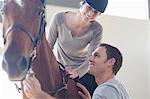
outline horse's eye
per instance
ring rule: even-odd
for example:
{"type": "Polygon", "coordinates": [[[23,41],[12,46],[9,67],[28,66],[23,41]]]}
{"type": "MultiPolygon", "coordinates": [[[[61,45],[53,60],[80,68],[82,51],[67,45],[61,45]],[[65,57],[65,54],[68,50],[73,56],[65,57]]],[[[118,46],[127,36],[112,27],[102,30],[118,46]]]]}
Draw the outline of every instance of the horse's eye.
{"type": "Polygon", "coordinates": [[[4,12],[0,10],[0,15],[4,16],[6,14],[4,12]]]}
{"type": "Polygon", "coordinates": [[[5,14],[4,5],[0,8],[0,14],[3,15],[5,14]]]}

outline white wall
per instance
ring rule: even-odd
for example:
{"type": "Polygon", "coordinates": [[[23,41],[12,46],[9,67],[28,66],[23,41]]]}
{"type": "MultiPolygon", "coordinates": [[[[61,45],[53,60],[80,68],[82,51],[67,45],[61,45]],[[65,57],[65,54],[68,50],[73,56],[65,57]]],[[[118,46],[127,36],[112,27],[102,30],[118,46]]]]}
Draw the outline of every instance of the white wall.
{"type": "MultiPolygon", "coordinates": [[[[149,62],[148,66],[149,68],[148,67],[149,73],[149,77],[148,75],[149,83],[148,81],[149,84],[149,88],[148,86],[149,90],[148,93],[149,91],[149,98],[150,96],[150,61],[149,62]]],[[[150,20],[148,24],[149,24],[148,27],[149,27],[148,34],[149,32],[148,37],[149,37],[148,42],[150,42],[150,20]]],[[[150,46],[149,45],[149,49],[147,50],[149,50],[148,59],[150,60],[150,46]]]]}
{"type": "Polygon", "coordinates": [[[148,13],[148,0],[109,0],[109,2],[105,12],[105,14],[109,15],[125,17],[131,18],[142,19],[146,19],[150,18],[147,16],[149,16],[148,13]]]}
{"type": "MultiPolygon", "coordinates": [[[[108,16],[104,15],[105,16],[99,16],[97,20],[103,25],[104,31],[102,42],[108,43],[118,47],[121,51],[123,53],[124,59],[123,66],[119,72],[117,78],[126,86],[129,91],[130,95],[131,95],[132,99],[150,99],[150,96],[148,96],[150,93],[150,64],[148,60],[149,58],[150,60],[150,45],[148,45],[148,42],[150,42],[150,25],[148,20],[144,20],[130,19],[119,17],[112,16],[108,16]]],[[[69,8],[51,6],[47,6],[47,11],[46,11],[48,23],[53,14],[58,11],[64,11],[69,8]]],[[[74,10],[76,9],[72,9],[70,10],[74,10]]]]}
{"type": "Polygon", "coordinates": [[[150,86],[148,82],[150,75],[150,70],[148,61],[150,54],[149,45],[148,45],[150,37],[148,37],[150,32],[148,32],[150,28],[148,29],[149,25],[150,26],[148,21],[144,20],[129,19],[125,18],[109,16],[102,16],[98,18],[99,22],[103,25],[104,30],[103,41],[116,46],[120,49],[123,54],[124,58],[123,66],[119,72],[118,76],[118,79],[122,81],[128,89],[133,99],[149,99],[150,97],[148,96],[150,92],[150,90],[148,87],[150,86]]]}

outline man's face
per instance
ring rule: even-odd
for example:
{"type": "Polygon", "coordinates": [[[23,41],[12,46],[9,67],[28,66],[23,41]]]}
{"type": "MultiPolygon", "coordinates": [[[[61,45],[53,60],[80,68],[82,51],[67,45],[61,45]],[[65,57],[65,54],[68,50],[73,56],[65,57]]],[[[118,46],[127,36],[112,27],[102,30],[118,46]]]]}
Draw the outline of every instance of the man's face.
{"type": "Polygon", "coordinates": [[[89,59],[90,73],[94,75],[95,76],[97,76],[101,74],[106,71],[107,66],[108,64],[107,63],[107,59],[106,48],[104,47],[100,47],[98,48],[93,52],[91,57],[89,59]]]}

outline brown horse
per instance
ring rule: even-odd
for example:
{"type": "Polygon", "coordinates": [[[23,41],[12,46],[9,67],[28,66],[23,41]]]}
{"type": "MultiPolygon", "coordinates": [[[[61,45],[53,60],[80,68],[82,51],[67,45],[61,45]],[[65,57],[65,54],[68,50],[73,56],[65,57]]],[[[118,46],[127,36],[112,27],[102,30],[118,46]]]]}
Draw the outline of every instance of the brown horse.
{"type": "MultiPolygon", "coordinates": [[[[59,98],[76,99],[80,99],[80,97],[77,92],[77,87],[75,86],[75,82],[67,77],[65,73],[59,67],[59,65],[54,56],[52,51],[48,45],[45,35],[45,17],[44,8],[45,8],[44,4],[44,0],[5,0],[5,1],[4,5],[2,9],[3,17],[3,31],[4,43],[5,47],[3,59],[3,69],[7,72],[8,76],[11,81],[21,81],[25,79],[26,75],[31,68],[34,71],[35,75],[40,82],[42,89],[46,92],[59,98]]],[[[22,89],[23,97],[23,99],[28,99],[25,95],[22,89]]]]}

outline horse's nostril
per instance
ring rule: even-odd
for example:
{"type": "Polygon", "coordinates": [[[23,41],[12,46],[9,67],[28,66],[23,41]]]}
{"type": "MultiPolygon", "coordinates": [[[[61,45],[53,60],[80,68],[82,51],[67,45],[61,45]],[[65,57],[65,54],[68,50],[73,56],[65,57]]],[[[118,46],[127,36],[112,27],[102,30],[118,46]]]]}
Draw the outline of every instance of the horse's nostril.
{"type": "Polygon", "coordinates": [[[22,57],[20,61],[19,66],[21,66],[22,69],[26,69],[28,64],[28,62],[27,58],[23,57],[22,57]]]}
{"type": "Polygon", "coordinates": [[[2,64],[2,69],[5,71],[7,71],[7,66],[5,61],[3,59],[2,64]]]}

